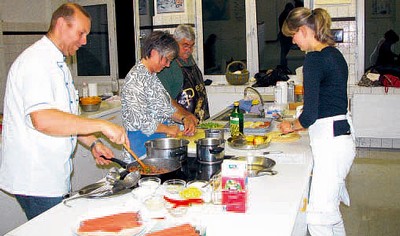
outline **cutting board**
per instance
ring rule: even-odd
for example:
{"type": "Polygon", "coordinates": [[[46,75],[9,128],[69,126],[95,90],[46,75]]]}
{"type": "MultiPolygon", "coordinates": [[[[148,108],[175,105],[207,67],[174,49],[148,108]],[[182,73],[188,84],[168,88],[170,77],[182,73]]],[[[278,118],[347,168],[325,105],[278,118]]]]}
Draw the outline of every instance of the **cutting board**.
{"type": "Polygon", "coordinates": [[[179,137],[187,140],[191,142],[188,145],[188,147],[189,149],[194,148],[194,149],[196,148],[196,144],[195,141],[199,139],[205,138],[205,134],[204,129],[197,129],[195,134],[192,136],[187,136],[183,135],[179,137]]]}

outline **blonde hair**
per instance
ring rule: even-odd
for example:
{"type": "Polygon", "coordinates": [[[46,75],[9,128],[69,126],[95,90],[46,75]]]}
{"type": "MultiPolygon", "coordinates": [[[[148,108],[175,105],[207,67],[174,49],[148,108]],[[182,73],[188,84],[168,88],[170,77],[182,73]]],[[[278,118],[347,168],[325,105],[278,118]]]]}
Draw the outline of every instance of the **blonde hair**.
{"type": "Polygon", "coordinates": [[[331,46],[335,45],[335,42],[331,33],[331,18],[329,14],[325,9],[319,8],[312,10],[303,7],[299,7],[292,10],[286,18],[282,27],[282,31],[285,36],[289,36],[291,37],[298,31],[301,26],[307,26],[315,32],[315,39],[322,43],[325,43],[331,46]]]}

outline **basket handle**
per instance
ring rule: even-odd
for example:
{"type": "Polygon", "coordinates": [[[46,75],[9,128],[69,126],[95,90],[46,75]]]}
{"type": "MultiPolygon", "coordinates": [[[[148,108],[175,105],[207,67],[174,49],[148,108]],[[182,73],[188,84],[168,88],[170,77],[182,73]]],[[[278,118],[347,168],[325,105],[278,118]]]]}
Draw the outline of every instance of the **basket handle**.
{"type": "Polygon", "coordinates": [[[229,67],[230,69],[230,66],[236,63],[242,64],[243,68],[246,69],[246,64],[244,62],[240,61],[232,61],[232,62],[228,64],[226,71],[229,72],[230,72],[229,67]]]}

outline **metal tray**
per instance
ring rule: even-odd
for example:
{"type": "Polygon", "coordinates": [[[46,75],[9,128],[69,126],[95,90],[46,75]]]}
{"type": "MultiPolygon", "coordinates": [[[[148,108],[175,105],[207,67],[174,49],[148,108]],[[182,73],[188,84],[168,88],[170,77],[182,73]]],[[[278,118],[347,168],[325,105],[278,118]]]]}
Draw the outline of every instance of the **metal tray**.
{"type": "MultiPolygon", "coordinates": [[[[243,131],[246,134],[260,134],[269,132],[271,128],[271,126],[273,119],[271,118],[244,118],[244,122],[269,122],[270,124],[270,125],[266,127],[256,128],[244,128],[243,131]]],[[[225,130],[226,128],[229,132],[229,122],[225,125],[225,130]]]]}

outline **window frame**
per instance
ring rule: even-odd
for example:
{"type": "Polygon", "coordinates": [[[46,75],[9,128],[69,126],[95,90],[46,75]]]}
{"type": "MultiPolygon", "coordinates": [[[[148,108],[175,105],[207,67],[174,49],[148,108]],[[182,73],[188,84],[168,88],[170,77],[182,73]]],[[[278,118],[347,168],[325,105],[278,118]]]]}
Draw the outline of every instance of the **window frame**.
{"type": "Polygon", "coordinates": [[[110,71],[110,75],[96,76],[78,76],[77,69],[77,64],[78,62],[76,54],[72,58],[71,73],[76,83],[88,82],[97,83],[110,83],[113,78],[118,78],[118,67],[117,65],[118,61],[117,57],[116,32],[116,28],[115,21],[116,23],[115,12],[115,5],[114,0],[76,0],[73,2],[80,4],[81,6],[85,6],[106,5],[107,7],[107,12],[108,34],[109,53],[110,71]]]}
{"type": "MultiPolygon", "coordinates": [[[[259,71],[259,60],[258,45],[257,22],[257,16],[253,13],[256,12],[256,0],[245,0],[246,24],[246,40],[247,68],[251,78],[259,71]]],[[[196,18],[195,23],[197,27],[196,32],[197,34],[196,41],[198,60],[198,65],[205,79],[210,79],[219,83],[224,83],[226,79],[225,80],[225,75],[204,75],[204,54],[203,40],[202,5],[202,0],[198,1],[195,1],[195,12],[196,18]]],[[[304,6],[306,7],[311,5],[313,0],[304,0],[304,6]]]]}

